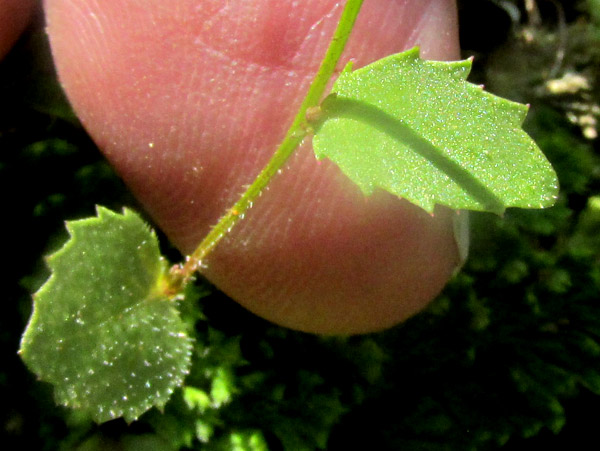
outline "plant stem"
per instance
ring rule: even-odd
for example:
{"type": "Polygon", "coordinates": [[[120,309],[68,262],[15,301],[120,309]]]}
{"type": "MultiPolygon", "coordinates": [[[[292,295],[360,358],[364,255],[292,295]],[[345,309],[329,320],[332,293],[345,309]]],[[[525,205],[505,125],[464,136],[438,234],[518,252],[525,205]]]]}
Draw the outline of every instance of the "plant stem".
{"type": "Polygon", "coordinates": [[[364,0],[347,0],[338,24],[321,65],[284,139],[270,160],[241,197],[224,215],[205,237],[195,251],[187,258],[184,265],[171,271],[171,279],[169,285],[177,291],[190,279],[196,270],[200,267],[202,260],[206,258],[223,237],[227,235],[238,221],[243,218],[253,202],[304,139],[307,133],[305,125],[306,121],[306,113],[309,108],[317,106],[320,102],[328,83],[332,76],[352,30],[357,16],[364,0]]]}

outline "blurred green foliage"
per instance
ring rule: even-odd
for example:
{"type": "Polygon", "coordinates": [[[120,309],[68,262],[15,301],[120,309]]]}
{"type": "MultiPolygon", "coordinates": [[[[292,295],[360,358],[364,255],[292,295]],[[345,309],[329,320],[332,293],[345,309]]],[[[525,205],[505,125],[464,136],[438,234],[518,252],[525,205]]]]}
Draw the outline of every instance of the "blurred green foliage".
{"type": "MultiPolygon", "coordinates": [[[[600,159],[596,140],[586,136],[577,118],[588,113],[593,120],[598,99],[598,40],[596,2],[539,2],[542,22],[530,24],[524,2],[513,2],[522,16],[502,32],[514,38],[493,38],[493,47],[467,50],[483,56],[475,61],[474,77],[498,94],[533,105],[526,127],[557,169],[562,194],[556,206],[542,211],[508,210],[503,219],[489,214],[472,214],[472,253],[465,267],[427,311],[388,332],[352,338],[324,338],[285,330],[258,319],[205,283],[190,287],[183,315],[197,340],[191,375],[162,412],[152,410],[130,425],[118,419],[98,426],[77,412],[55,407],[50,386],[36,382],[15,354],[31,308],[30,295],[47,277],[42,258],[65,239],[63,220],[93,215],[96,203],[116,210],[137,205],[79,125],[59,92],[42,34],[35,27],[0,66],[0,185],[5,205],[1,228],[7,265],[1,275],[4,289],[0,330],[3,363],[0,378],[2,444],[42,450],[165,450],[178,449],[251,450],[376,449],[380,450],[561,449],[595,449],[593,440],[600,404],[600,159]],[[557,94],[547,90],[547,81],[561,79],[568,71],[586,78],[591,88],[557,94]],[[564,24],[558,22],[550,3],[564,6],[564,24]],[[520,70],[535,55],[535,64],[520,70]],[[557,65],[557,53],[567,50],[557,65]]],[[[175,260],[181,257],[163,240],[164,251],[175,260]]],[[[502,2],[486,1],[495,8],[502,2]]]]}

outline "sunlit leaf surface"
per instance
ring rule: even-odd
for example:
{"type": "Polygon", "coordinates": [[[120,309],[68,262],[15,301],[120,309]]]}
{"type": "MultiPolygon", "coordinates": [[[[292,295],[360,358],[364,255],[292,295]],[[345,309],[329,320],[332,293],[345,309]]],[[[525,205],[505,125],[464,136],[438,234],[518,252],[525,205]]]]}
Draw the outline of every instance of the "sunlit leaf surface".
{"type": "Polygon", "coordinates": [[[316,124],[313,144],[317,158],[331,158],[367,195],[378,187],[408,200],[431,213],[437,203],[453,208],[489,211],[501,214],[506,207],[541,208],[553,205],[557,195],[558,185],[555,172],[537,145],[521,128],[528,110],[527,106],[503,99],[486,92],[479,86],[466,82],[472,61],[444,62],[425,61],[419,58],[418,48],[388,57],[353,72],[350,64],[335,83],[331,95],[322,103],[323,120],[316,124]]]}
{"type": "Polygon", "coordinates": [[[93,419],[100,422],[123,416],[127,421],[131,421],[153,406],[163,407],[174,389],[181,384],[190,367],[191,342],[185,332],[174,301],[167,298],[163,289],[165,265],[160,256],[156,237],[136,214],[126,209],[123,215],[98,207],[98,216],[66,224],[71,237],[64,247],[47,259],[53,275],[34,296],[34,312],[22,340],[20,351],[25,362],[41,379],[54,385],[56,402],[88,412],[93,419]]]}

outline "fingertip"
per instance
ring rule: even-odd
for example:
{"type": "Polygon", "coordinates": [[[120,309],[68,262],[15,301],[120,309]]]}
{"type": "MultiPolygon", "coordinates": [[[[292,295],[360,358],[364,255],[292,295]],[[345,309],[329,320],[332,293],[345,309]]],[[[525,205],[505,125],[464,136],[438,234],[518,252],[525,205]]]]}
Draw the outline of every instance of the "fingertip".
{"type": "MultiPolygon", "coordinates": [[[[302,10],[301,20],[290,16],[286,2],[248,1],[242,8],[258,7],[250,20],[243,20],[235,6],[219,9],[226,1],[206,1],[200,13],[193,1],[183,2],[175,13],[159,0],[147,0],[142,8],[138,2],[98,2],[94,0],[46,0],[48,30],[59,75],[72,104],[86,128],[159,226],[182,251],[190,252],[264,165],[283,135],[304,94],[333,29],[340,2],[316,0],[288,3],[302,10]],[[269,29],[276,16],[279,26],[269,29]],[[315,17],[314,8],[324,9],[315,17]]],[[[459,262],[450,211],[442,211],[434,217],[389,195],[366,198],[329,162],[316,163],[309,147],[296,153],[242,221],[211,255],[205,275],[227,294],[264,318],[295,329],[326,334],[364,333],[390,327],[422,309],[441,289],[459,262]]],[[[362,64],[418,44],[430,58],[451,59],[458,57],[453,0],[383,0],[366,2],[346,53],[362,64]]]]}

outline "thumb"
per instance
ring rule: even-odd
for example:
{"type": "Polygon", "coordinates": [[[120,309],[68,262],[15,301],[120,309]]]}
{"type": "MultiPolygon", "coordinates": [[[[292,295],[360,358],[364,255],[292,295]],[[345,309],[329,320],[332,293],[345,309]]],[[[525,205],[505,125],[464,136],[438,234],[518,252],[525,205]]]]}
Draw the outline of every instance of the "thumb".
{"type": "MultiPolygon", "coordinates": [[[[283,137],[322,58],[343,6],[332,0],[277,1],[255,0],[240,2],[181,0],[166,3],[162,0],[98,2],[94,0],[46,0],[49,33],[59,75],[77,113],[88,131],[154,219],[181,250],[189,253],[256,176],[283,137]]],[[[241,222],[207,260],[204,274],[228,295],[263,317],[289,327],[319,333],[360,333],[388,327],[417,312],[438,293],[458,262],[451,224],[453,213],[440,208],[433,217],[390,195],[380,192],[367,199],[333,164],[316,162],[309,145],[302,146],[241,222]]],[[[366,0],[343,60],[353,57],[359,65],[419,43],[426,58],[457,57],[455,10],[452,0],[366,0]]]]}

